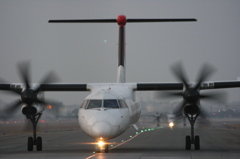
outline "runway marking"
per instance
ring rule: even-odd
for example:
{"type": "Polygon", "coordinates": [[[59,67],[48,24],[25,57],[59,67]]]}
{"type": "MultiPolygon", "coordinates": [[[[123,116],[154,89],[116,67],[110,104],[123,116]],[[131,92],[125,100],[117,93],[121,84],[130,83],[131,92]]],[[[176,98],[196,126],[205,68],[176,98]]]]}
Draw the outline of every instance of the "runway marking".
{"type": "Polygon", "coordinates": [[[124,144],[130,141],[134,138],[141,134],[142,133],[144,132],[141,132],[139,133],[127,140],[111,148],[110,149],[110,150],[122,145],[123,144],[124,144]]]}
{"type": "MultiPolygon", "coordinates": [[[[111,150],[120,146],[130,141],[139,135],[145,132],[148,132],[146,131],[142,131],[140,132],[139,133],[134,135],[134,136],[127,140],[123,142],[118,144],[115,146],[114,146],[108,150],[111,150]]],[[[95,154],[90,156],[85,159],[89,159],[102,153],[97,153],[95,154]]]]}

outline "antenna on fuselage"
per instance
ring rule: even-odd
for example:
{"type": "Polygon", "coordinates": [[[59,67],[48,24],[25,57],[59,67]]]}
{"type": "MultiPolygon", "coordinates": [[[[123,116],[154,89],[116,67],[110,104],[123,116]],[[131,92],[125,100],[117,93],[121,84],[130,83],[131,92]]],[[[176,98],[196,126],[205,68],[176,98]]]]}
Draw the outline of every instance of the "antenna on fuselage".
{"type": "Polygon", "coordinates": [[[198,20],[192,18],[186,19],[127,19],[125,15],[120,15],[116,18],[118,19],[79,19],[61,20],[50,20],[47,22],[52,23],[117,23],[119,26],[119,41],[118,46],[119,44],[118,51],[118,73],[117,82],[120,83],[124,83],[125,81],[125,57],[125,27],[126,23],[153,22],[193,22],[198,20]]]}

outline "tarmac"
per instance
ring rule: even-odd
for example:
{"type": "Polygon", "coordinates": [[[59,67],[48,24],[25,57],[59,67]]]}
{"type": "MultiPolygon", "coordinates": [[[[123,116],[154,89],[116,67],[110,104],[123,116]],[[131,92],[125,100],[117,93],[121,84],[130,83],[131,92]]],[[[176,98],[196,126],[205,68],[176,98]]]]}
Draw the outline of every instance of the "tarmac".
{"type": "Polygon", "coordinates": [[[209,126],[196,126],[195,134],[200,136],[200,150],[194,150],[194,146],[192,144],[192,150],[185,150],[185,136],[190,134],[190,129],[189,124],[185,127],[181,125],[177,125],[171,129],[165,123],[156,128],[156,125],[152,124],[144,125],[139,125],[140,129],[137,131],[130,127],[125,133],[118,137],[109,141],[110,148],[109,153],[94,153],[94,140],[81,131],[76,121],[58,123],[42,124],[41,128],[38,132],[38,136],[41,136],[43,140],[43,151],[36,151],[35,149],[31,152],[27,152],[27,138],[32,135],[31,132],[22,132],[19,126],[14,124],[6,126],[1,125],[0,136],[0,158],[21,159],[49,159],[61,159],[65,158],[72,159],[139,159],[201,159],[240,159],[240,129],[236,126],[229,127],[229,125],[237,125],[238,120],[232,121],[228,120],[227,123],[222,121],[215,121],[209,126]]]}

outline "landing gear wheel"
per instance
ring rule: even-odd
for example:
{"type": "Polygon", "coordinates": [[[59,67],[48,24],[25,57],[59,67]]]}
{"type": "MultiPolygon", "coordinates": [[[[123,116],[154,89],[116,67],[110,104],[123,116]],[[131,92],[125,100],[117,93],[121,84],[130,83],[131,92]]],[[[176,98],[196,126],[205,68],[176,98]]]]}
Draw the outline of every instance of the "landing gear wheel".
{"type": "Polygon", "coordinates": [[[38,151],[42,151],[42,138],[40,137],[35,137],[37,136],[36,131],[37,124],[39,120],[42,115],[42,113],[38,113],[37,115],[26,115],[26,118],[30,120],[32,124],[33,128],[33,137],[29,137],[28,140],[28,151],[33,151],[33,146],[36,145],[37,152],[38,151]]]}
{"type": "Polygon", "coordinates": [[[191,140],[190,136],[186,136],[186,150],[190,150],[191,148],[191,140]]]}
{"type": "Polygon", "coordinates": [[[28,137],[28,151],[33,151],[33,137],[28,137]]]}
{"type": "Polygon", "coordinates": [[[186,136],[186,150],[190,150],[191,148],[191,144],[194,144],[195,148],[195,150],[199,150],[200,148],[200,141],[199,136],[195,136],[194,138],[194,125],[196,120],[199,115],[199,111],[197,114],[189,114],[185,113],[185,115],[188,119],[191,125],[191,138],[190,136],[186,136]]]}
{"type": "Polygon", "coordinates": [[[195,150],[200,150],[200,137],[199,136],[195,136],[195,144],[194,142],[195,146],[195,150]]]}
{"type": "Polygon", "coordinates": [[[37,146],[37,151],[42,151],[42,138],[41,137],[37,137],[36,148],[37,146]]]}
{"type": "Polygon", "coordinates": [[[108,144],[105,144],[104,148],[104,152],[107,153],[109,152],[109,148],[108,144]]]}

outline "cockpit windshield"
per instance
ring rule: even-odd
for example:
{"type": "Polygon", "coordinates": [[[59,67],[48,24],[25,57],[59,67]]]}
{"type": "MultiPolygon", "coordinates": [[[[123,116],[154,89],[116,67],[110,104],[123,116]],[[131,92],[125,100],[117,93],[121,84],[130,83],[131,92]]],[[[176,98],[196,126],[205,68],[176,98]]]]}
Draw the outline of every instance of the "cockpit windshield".
{"type": "Polygon", "coordinates": [[[87,109],[102,108],[107,108],[111,109],[120,108],[127,108],[126,104],[124,100],[108,99],[103,100],[99,100],[95,99],[97,100],[84,100],[84,101],[80,107],[80,108],[87,109]]]}
{"type": "Polygon", "coordinates": [[[104,104],[103,107],[106,108],[119,108],[119,106],[117,100],[104,100],[104,104]]]}
{"type": "Polygon", "coordinates": [[[101,108],[102,106],[102,100],[90,100],[88,104],[87,109],[97,108],[101,108]]]}

